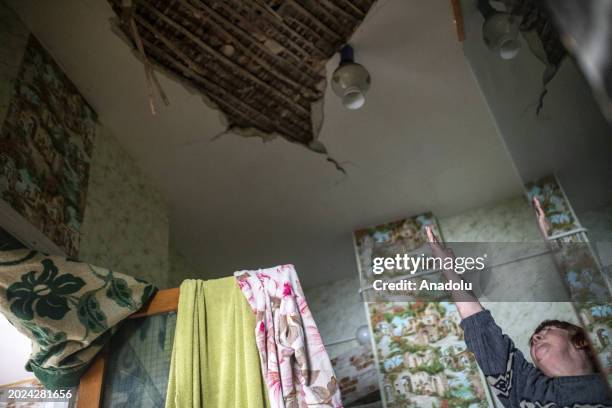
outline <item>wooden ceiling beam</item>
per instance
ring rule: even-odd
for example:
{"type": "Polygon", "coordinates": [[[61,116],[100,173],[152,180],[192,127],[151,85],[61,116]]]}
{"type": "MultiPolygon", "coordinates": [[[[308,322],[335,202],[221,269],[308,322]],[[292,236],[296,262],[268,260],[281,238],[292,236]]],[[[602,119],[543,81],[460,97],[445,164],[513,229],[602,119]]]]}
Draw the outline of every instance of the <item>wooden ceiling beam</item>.
{"type": "MultiPolygon", "coordinates": [[[[341,37],[335,32],[330,29],[324,24],[319,21],[318,17],[314,15],[308,10],[300,4],[295,0],[286,0],[285,5],[291,6],[296,10],[300,12],[300,13],[309,17],[309,21],[316,25],[320,30],[324,32],[332,38],[334,42],[342,42],[341,37]]],[[[281,15],[284,20],[284,16],[281,12],[281,15]]]]}
{"type": "MultiPolygon", "coordinates": [[[[340,0],[341,3],[344,4],[354,11],[359,17],[361,20],[365,17],[365,13],[358,7],[355,5],[349,0],[340,0]]],[[[335,0],[331,0],[333,1],[335,0]]]]}
{"type": "MultiPolygon", "coordinates": [[[[274,76],[279,80],[299,91],[303,94],[303,88],[312,85],[300,84],[277,69],[275,69],[262,58],[258,56],[247,47],[243,45],[239,40],[232,44],[235,45],[240,44],[240,51],[254,60],[266,69],[270,74],[274,76]]],[[[284,65],[286,61],[272,53],[259,42],[252,39],[252,37],[244,33],[243,38],[247,39],[250,45],[254,46],[267,55],[274,55],[276,62],[280,65],[284,65]]],[[[226,30],[222,25],[218,24],[211,18],[206,19],[202,16],[200,16],[201,21],[210,25],[215,29],[230,37],[235,37],[231,33],[226,30]]],[[[199,2],[199,7],[210,15],[213,15],[226,23],[229,23],[225,17],[219,14],[203,2],[199,2]]],[[[192,12],[196,17],[200,11],[187,0],[179,0],[182,4],[192,12]]]]}
{"type": "MultiPolygon", "coordinates": [[[[261,115],[256,109],[250,106],[245,102],[229,93],[220,85],[207,79],[211,74],[204,70],[201,65],[194,61],[174,44],[171,40],[167,38],[152,26],[145,21],[139,16],[135,16],[139,23],[147,30],[176,56],[182,60],[181,68],[184,68],[190,75],[199,77],[200,81],[204,82],[206,86],[212,89],[218,94],[224,98],[230,99],[235,103],[249,110],[251,114],[261,115]]],[[[153,43],[143,38],[143,43],[146,42],[147,46],[154,50],[159,54],[165,54],[170,62],[173,56],[167,54],[153,43]]],[[[270,123],[275,123],[271,121],[270,123]]]]}
{"type": "MultiPolygon", "coordinates": [[[[199,69],[197,64],[190,64],[190,66],[181,63],[151,42],[143,38],[143,42],[152,53],[161,56],[179,71],[186,72],[198,81],[204,84],[204,89],[209,98],[216,104],[229,113],[230,118],[234,115],[239,116],[243,119],[244,123],[252,123],[252,127],[256,128],[266,133],[275,132],[286,136],[294,134],[298,134],[307,135],[302,129],[296,128],[292,129],[285,126],[280,122],[275,123],[266,116],[259,112],[256,107],[252,107],[238,98],[224,90],[225,89],[198,73],[193,69],[199,69]],[[242,113],[237,107],[241,108],[248,113],[242,113]],[[254,120],[264,122],[262,123],[254,123],[254,120]]],[[[184,54],[179,55],[176,51],[173,51],[177,56],[187,58],[184,54]]],[[[163,44],[170,44],[166,38],[163,44]]]]}
{"type": "MultiPolygon", "coordinates": [[[[316,3],[314,6],[312,0],[291,0],[298,4],[310,13],[310,15],[315,17],[318,21],[322,19],[315,13],[324,15],[326,19],[330,20],[333,24],[333,25],[337,27],[341,27],[345,28],[345,25],[335,16],[324,7],[316,7],[316,3]]],[[[337,35],[340,35],[334,31],[330,29],[332,31],[337,35]]]]}
{"type": "Polygon", "coordinates": [[[339,7],[337,3],[333,1],[327,0],[320,0],[323,5],[329,9],[332,9],[339,13],[343,15],[354,23],[358,23],[360,19],[356,17],[350,13],[346,11],[341,7],[339,7]]]}
{"type": "Polygon", "coordinates": [[[248,13],[261,15],[266,14],[273,18],[269,19],[262,18],[260,19],[272,25],[275,30],[280,31],[285,30],[290,31],[301,42],[311,48],[306,49],[295,41],[288,37],[282,38],[297,49],[302,56],[306,58],[310,57],[310,52],[318,50],[316,46],[308,39],[293,31],[289,27],[285,25],[281,17],[273,10],[268,7],[263,0],[248,2],[244,2],[240,0],[236,2],[230,0],[230,4],[220,3],[219,7],[236,19],[246,27],[255,28],[257,32],[262,32],[261,28],[258,24],[258,19],[251,21],[243,16],[241,12],[245,12],[245,9],[253,8],[253,10],[249,10],[248,13]]]}
{"type": "Polygon", "coordinates": [[[300,21],[296,18],[292,16],[283,16],[284,20],[289,23],[299,27],[303,30],[311,33],[319,39],[323,43],[325,48],[324,50],[325,54],[330,56],[334,54],[335,48],[333,44],[326,39],[322,37],[311,27],[309,27],[300,21]]]}
{"type": "Polygon", "coordinates": [[[281,17],[272,10],[261,5],[260,2],[254,1],[245,2],[241,0],[236,1],[228,0],[232,4],[219,3],[219,7],[239,21],[242,26],[253,28],[251,35],[259,36],[263,35],[268,36],[275,41],[279,42],[284,48],[289,49],[288,46],[297,50],[302,56],[297,58],[302,63],[312,57],[311,52],[320,53],[320,51],[310,40],[303,36],[290,30],[290,27],[283,22],[281,17]],[[298,39],[293,39],[287,36],[273,35],[276,34],[281,34],[282,31],[289,31],[298,39]],[[251,14],[256,14],[259,16],[252,21],[241,14],[244,12],[251,14]],[[264,28],[260,26],[262,22],[272,26],[272,30],[268,27],[264,28]],[[275,18],[266,19],[262,17],[263,13],[271,16],[275,16],[275,18]],[[298,41],[304,44],[308,49],[298,43],[298,41]]]}
{"type": "Polygon", "coordinates": [[[310,117],[310,111],[295,101],[279,91],[246,69],[236,63],[204,42],[192,33],[162,13],[154,7],[145,2],[141,4],[151,11],[167,24],[184,35],[204,50],[229,67],[239,72],[267,90],[272,95],[308,117],[310,117]]]}
{"type": "Polygon", "coordinates": [[[283,19],[277,12],[273,10],[262,1],[264,0],[257,0],[252,3],[252,5],[269,14],[274,17],[277,23],[273,23],[277,29],[281,30],[285,30],[289,31],[293,35],[300,38],[304,42],[308,44],[318,54],[317,56],[324,59],[328,57],[326,54],[308,39],[288,25],[284,24],[283,19]]]}
{"type": "MultiPolygon", "coordinates": [[[[281,66],[285,66],[288,62],[276,54],[270,52],[270,50],[260,42],[256,40],[240,26],[234,26],[236,30],[241,33],[241,37],[262,52],[270,56],[281,66]]],[[[194,6],[190,0],[179,0],[194,13],[197,13],[197,7],[201,8],[203,12],[205,12],[212,16],[214,16],[228,26],[232,25],[231,21],[211,7],[202,1],[198,1],[198,6],[194,6]]],[[[259,62],[268,69],[272,75],[276,75],[277,69],[273,68],[261,58],[258,57],[252,52],[247,47],[243,46],[242,50],[252,58],[259,62]]],[[[302,75],[309,78],[308,86],[316,90],[314,83],[321,80],[320,76],[313,77],[314,71],[307,69],[302,75]]],[[[278,73],[281,77],[279,79],[300,89],[304,88],[305,84],[299,84],[288,76],[278,73]]],[[[211,18],[206,20],[209,24],[213,25],[215,29],[220,31],[229,36],[234,36],[220,24],[215,23],[211,18]]],[[[301,58],[293,54],[294,62],[299,62],[301,58]]],[[[238,13],[236,17],[243,18],[238,13]]],[[[288,70],[282,69],[286,72],[288,70]]]]}

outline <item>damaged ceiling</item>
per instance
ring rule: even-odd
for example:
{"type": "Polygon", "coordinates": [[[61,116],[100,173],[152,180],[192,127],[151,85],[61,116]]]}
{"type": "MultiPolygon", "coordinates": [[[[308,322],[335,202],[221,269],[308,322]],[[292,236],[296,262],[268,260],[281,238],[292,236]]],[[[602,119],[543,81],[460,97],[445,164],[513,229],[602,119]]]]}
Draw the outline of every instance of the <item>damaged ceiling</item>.
{"type": "Polygon", "coordinates": [[[117,26],[132,43],[137,54],[143,61],[149,87],[151,110],[155,112],[152,96],[154,86],[167,103],[166,98],[152,69],[152,63],[186,82],[203,94],[224,113],[227,119],[227,130],[267,138],[279,135],[289,141],[301,144],[320,153],[327,153],[322,144],[316,142],[322,119],[322,102],[326,84],[325,64],[349,38],[363,20],[375,0],[218,0],[108,0],[118,17],[117,26]]]}
{"type": "MultiPolygon", "coordinates": [[[[115,138],[133,160],[108,162],[104,167],[134,168],[134,163],[167,201],[171,254],[183,254],[191,277],[206,279],[231,275],[234,271],[294,263],[304,288],[312,288],[340,279],[357,277],[352,230],[428,211],[442,218],[522,193],[521,185],[470,70],[452,23],[452,9],[447,1],[383,0],[376,2],[349,42],[355,47],[357,59],[372,75],[374,86],[368,92],[366,104],[358,111],[347,110],[329,88],[324,97],[324,122],[319,137],[346,167],[347,177],[325,163],[324,156],[306,152],[302,146],[279,138],[268,143],[231,134],[210,142],[227,125],[219,121],[220,111],[206,106],[199,93],[159,72],[158,78],[171,103],[152,116],[146,102],[147,89],[142,64],[128,45],[109,28],[109,19],[117,16],[108,2],[96,0],[3,0],[16,12],[53,55],[98,114],[102,125],[99,153],[123,158],[125,154],[109,150],[104,141],[115,138]]],[[[134,194],[111,187],[111,178],[104,183],[103,194],[123,209],[134,194]]],[[[326,65],[328,84],[338,63],[338,53],[326,65]]],[[[541,84],[538,71],[534,71],[533,84],[541,84]]],[[[142,212],[156,205],[142,202],[142,212]]],[[[122,245],[121,236],[107,245],[122,245]]]]}

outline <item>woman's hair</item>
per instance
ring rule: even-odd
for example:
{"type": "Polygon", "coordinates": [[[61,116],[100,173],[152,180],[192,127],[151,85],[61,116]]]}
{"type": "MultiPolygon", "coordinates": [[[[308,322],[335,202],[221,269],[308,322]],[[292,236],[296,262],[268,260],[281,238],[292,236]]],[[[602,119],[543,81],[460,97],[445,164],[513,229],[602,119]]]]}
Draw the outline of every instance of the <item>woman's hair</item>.
{"type": "Polygon", "coordinates": [[[555,320],[545,320],[538,325],[530,338],[529,343],[530,347],[532,345],[534,336],[543,330],[548,327],[553,327],[565,330],[569,333],[570,340],[575,347],[584,351],[592,366],[594,371],[598,370],[599,366],[592,348],[588,340],[585,330],[581,327],[565,321],[555,320]]]}

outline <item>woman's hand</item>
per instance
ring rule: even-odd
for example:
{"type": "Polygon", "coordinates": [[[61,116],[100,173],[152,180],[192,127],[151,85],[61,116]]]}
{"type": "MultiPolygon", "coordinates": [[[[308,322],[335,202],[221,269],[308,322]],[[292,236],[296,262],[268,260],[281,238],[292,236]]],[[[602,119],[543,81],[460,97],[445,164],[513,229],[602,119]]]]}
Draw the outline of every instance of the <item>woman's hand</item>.
{"type": "MultiPolygon", "coordinates": [[[[451,291],[451,296],[454,301],[461,318],[464,319],[483,310],[483,308],[476,297],[471,291],[459,290],[451,291]]],[[[425,229],[428,241],[432,251],[432,256],[440,258],[454,257],[453,251],[449,248],[443,248],[440,242],[434,233],[431,225],[427,225],[425,229]]],[[[455,273],[454,269],[443,269],[442,272],[445,278],[449,281],[461,281],[461,277],[455,273]]]]}
{"type": "Polygon", "coordinates": [[[541,204],[538,198],[534,196],[532,200],[534,208],[537,218],[538,226],[543,236],[547,238],[551,229],[551,226],[547,219],[544,211],[541,206],[541,204]]]}
{"type": "Polygon", "coordinates": [[[439,258],[454,257],[453,251],[449,248],[444,248],[436,236],[433,231],[432,225],[426,225],[425,228],[429,245],[432,251],[432,255],[439,258]]]}

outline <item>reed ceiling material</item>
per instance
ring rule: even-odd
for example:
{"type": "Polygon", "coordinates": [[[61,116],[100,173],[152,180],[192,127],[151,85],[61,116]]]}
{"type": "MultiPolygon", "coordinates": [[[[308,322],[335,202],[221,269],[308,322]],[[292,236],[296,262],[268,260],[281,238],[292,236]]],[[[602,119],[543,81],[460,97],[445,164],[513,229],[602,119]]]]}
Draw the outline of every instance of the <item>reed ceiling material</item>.
{"type": "Polygon", "coordinates": [[[322,119],[322,101],[326,86],[325,64],[349,38],[363,20],[375,0],[207,0],[108,0],[119,19],[117,25],[137,50],[142,45],[139,53],[146,67],[150,60],[164,70],[176,75],[201,92],[226,115],[229,130],[250,136],[256,135],[267,139],[279,135],[289,141],[301,144],[320,153],[326,153],[324,146],[316,141],[322,119]]]}

